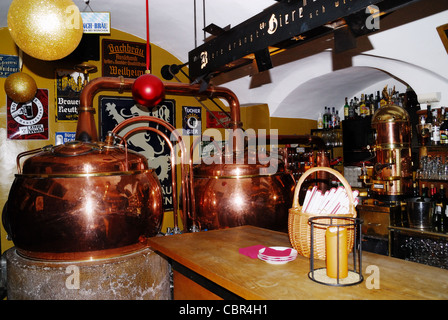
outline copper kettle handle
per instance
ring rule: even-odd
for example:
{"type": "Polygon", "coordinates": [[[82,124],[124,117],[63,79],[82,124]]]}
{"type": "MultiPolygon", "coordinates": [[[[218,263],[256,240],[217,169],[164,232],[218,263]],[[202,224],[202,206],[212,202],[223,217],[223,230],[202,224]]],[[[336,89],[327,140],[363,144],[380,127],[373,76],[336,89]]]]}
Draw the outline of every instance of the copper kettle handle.
{"type": "Polygon", "coordinates": [[[27,156],[38,153],[38,152],[51,150],[53,147],[53,145],[48,145],[43,147],[31,150],[26,151],[19,154],[18,155],[16,159],[17,168],[18,174],[22,174],[22,169],[20,165],[20,159],[25,156],[27,156]]]}

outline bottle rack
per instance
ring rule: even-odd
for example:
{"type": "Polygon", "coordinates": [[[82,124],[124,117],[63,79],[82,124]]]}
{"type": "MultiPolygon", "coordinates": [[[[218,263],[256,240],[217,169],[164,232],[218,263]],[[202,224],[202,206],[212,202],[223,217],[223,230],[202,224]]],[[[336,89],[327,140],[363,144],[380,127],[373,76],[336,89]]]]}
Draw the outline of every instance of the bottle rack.
{"type": "Polygon", "coordinates": [[[296,182],[304,172],[310,168],[316,166],[314,165],[315,159],[315,155],[311,147],[305,147],[293,144],[289,144],[291,145],[286,145],[285,149],[286,155],[285,153],[287,168],[292,174],[296,182]]]}

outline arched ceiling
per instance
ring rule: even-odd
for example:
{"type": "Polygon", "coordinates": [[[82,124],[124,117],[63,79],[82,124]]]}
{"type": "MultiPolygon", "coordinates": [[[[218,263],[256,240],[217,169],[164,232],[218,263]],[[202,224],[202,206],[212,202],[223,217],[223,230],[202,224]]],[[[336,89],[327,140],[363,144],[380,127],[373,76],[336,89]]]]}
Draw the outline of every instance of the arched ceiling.
{"type": "MultiPolygon", "coordinates": [[[[325,105],[341,107],[344,97],[356,94],[375,83],[382,84],[398,80],[404,85],[409,84],[425,93],[429,90],[428,83],[437,91],[444,91],[448,93],[448,56],[435,30],[436,26],[448,23],[448,0],[420,0],[382,19],[379,32],[357,39],[357,48],[337,55],[333,51],[334,40],[332,35],[314,40],[272,58],[274,68],[257,74],[252,65],[227,73],[212,80],[214,84],[225,86],[236,92],[241,104],[267,103],[272,116],[315,119],[325,105]]],[[[183,62],[188,62],[188,52],[203,43],[204,36],[203,27],[213,23],[220,27],[235,26],[254,16],[270,6],[277,4],[276,0],[248,0],[244,1],[230,0],[223,1],[149,0],[150,32],[150,42],[155,44],[168,51],[183,62]]],[[[106,11],[111,12],[112,27],[146,39],[146,1],[100,0],[90,0],[88,6],[84,0],[73,0],[81,11],[106,11]]],[[[7,27],[7,11],[12,0],[2,0],[0,4],[0,27],[7,27]]]]}

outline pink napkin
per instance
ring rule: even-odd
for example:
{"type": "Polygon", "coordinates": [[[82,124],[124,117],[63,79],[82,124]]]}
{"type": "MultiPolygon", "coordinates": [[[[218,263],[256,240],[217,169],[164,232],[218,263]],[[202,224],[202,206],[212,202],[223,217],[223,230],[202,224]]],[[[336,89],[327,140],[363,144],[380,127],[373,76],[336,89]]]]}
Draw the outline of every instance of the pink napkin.
{"type": "Polygon", "coordinates": [[[254,259],[258,258],[258,254],[261,249],[265,248],[263,254],[267,256],[278,257],[285,257],[289,256],[291,252],[290,248],[283,250],[279,250],[268,247],[266,247],[262,245],[255,245],[253,246],[245,247],[239,249],[239,253],[247,256],[253,259],[254,259]]]}
{"type": "Polygon", "coordinates": [[[289,256],[291,252],[291,249],[279,250],[271,248],[270,249],[269,247],[264,250],[263,254],[267,256],[280,257],[282,257],[289,256]]]}
{"type": "Polygon", "coordinates": [[[247,256],[253,259],[257,259],[258,257],[259,250],[266,247],[262,245],[253,245],[255,246],[251,246],[242,248],[239,249],[239,253],[247,256]]]}

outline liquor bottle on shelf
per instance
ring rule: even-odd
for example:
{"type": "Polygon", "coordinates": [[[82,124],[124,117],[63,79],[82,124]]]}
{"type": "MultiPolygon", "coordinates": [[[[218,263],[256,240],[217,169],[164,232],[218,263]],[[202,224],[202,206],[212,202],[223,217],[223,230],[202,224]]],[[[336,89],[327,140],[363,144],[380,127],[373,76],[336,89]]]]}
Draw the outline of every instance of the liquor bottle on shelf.
{"type": "Polygon", "coordinates": [[[336,118],[335,123],[335,127],[336,129],[340,128],[340,119],[339,115],[338,110],[336,110],[336,113],[335,120],[336,118]]]}
{"type": "Polygon", "coordinates": [[[432,113],[431,106],[429,103],[427,106],[426,118],[425,121],[428,126],[430,138],[430,140],[429,144],[432,145],[433,143],[432,125],[433,120],[432,117],[432,113]]]}
{"type": "Polygon", "coordinates": [[[434,109],[432,112],[432,144],[435,145],[440,145],[440,118],[439,118],[437,109],[434,109]]]}
{"type": "Polygon", "coordinates": [[[323,122],[323,118],[321,113],[319,113],[318,118],[317,129],[323,129],[324,127],[323,122]]]}
{"type": "Polygon", "coordinates": [[[413,182],[413,197],[418,197],[420,196],[419,191],[419,190],[418,186],[416,182],[413,182]]]}
{"type": "Polygon", "coordinates": [[[425,186],[427,185],[423,183],[422,185],[421,192],[421,197],[424,198],[428,198],[429,196],[429,190],[427,186],[425,186]]]}
{"type": "Polygon", "coordinates": [[[353,103],[355,113],[354,114],[355,118],[359,117],[360,115],[359,105],[358,101],[359,101],[357,97],[354,97],[354,105],[353,103]]]}
{"type": "Polygon", "coordinates": [[[368,95],[366,93],[365,95],[365,107],[364,112],[365,116],[370,116],[370,99],[368,95]]]}
{"type": "Polygon", "coordinates": [[[329,127],[329,107],[325,106],[323,117],[323,123],[324,129],[328,129],[329,127]]]}
{"type": "Polygon", "coordinates": [[[350,100],[349,109],[349,119],[355,119],[355,111],[354,100],[352,99],[350,100]]]}
{"type": "Polygon", "coordinates": [[[364,118],[366,115],[366,106],[364,94],[361,94],[361,98],[359,104],[359,106],[360,116],[364,118]]]}
{"type": "Polygon", "coordinates": [[[344,118],[346,121],[349,117],[349,111],[350,107],[348,103],[348,98],[346,97],[345,96],[344,112],[344,118]]]}
{"type": "Polygon", "coordinates": [[[437,190],[434,184],[432,184],[430,186],[429,193],[430,199],[431,197],[434,201],[438,201],[437,200],[439,196],[437,192],[437,190]]]}
{"type": "Polygon", "coordinates": [[[370,111],[370,115],[373,115],[374,114],[376,110],[374,96],[373,98],[373,94],[371,94],[369,99],[370,111]]]}
{"type": "Polygon", "coordinates": [[[441,145],[447,145],[448,143],[448,113],[445,107],[443,107],[441,108],[441,112],[443,119],[443,121],[440,127],[440,141],[441,145]]]}
{"type": "Polygon", "coordinates": [[[377,91],[375,99],[375,106],[376,104],[375,108],[376,110],[380,108],[381,106],[381,102],[380,91],[377,91]]]}
{"type": "Polygon", "coordinates": [[[337,123],[336,116],[335,107],[332,107],[331,116],[331,120],[330,124],[331,122],[330,128],[335,128],[336,126],[336,121],[337,123]]]}

